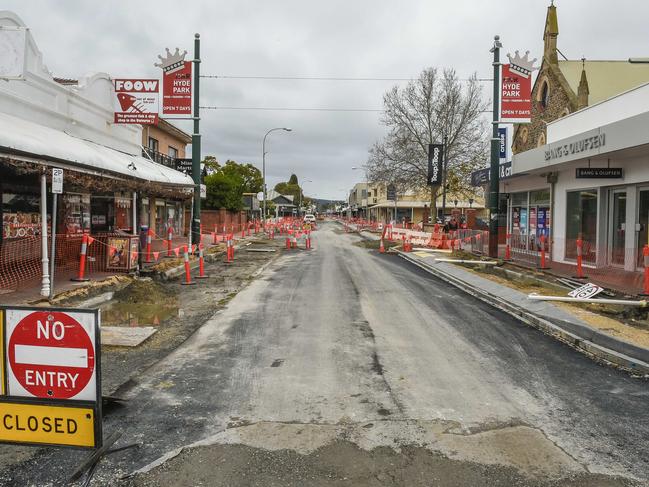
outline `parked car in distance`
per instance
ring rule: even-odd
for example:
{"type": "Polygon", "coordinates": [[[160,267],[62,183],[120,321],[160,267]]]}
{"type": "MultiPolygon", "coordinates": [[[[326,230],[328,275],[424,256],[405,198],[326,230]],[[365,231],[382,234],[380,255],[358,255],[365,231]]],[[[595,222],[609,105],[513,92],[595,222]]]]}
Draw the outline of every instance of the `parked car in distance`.
{"type": "Polygon", "coordinates": [[[306,223],[315,223],[316,221],[316,217],[312,214],[305,214],[303,221],[306,223]]]}

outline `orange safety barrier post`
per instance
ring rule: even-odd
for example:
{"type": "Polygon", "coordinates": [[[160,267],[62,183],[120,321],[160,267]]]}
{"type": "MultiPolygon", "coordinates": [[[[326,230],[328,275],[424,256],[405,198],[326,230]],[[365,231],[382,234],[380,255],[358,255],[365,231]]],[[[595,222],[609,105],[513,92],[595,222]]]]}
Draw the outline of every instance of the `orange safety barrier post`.
{"type": "Polygon", "coordinates": [[[645,296],[649,296],[649,245],[645,245],[643,248],[643,252],[644,274],[644,287],[643,292],[639,295],[645,296]]]}
{"type": "Polygon", "coordinates": [[[290,249],[291,248],[291,244],[290,237],[288,234],[286,237],[286,249],[290,249]]]}
{"type": "Polygon", "coordinates": [[[581,237],[576,240],[577,250],[577,260],[576,275],[572,277],[579,279],[585,279],[586,277],[583,272],[583,266],[582,268],[583,258],[583,241],[581,237]]]}
{"type": "Polygon", "coordinates": [[[209,276],[205,274],[204,265],[204,263],[203,244],[199,245],[199,275],[195,277],[198,279],[205,279],[209,277],[209,276]]]}
{"type": "Polygon", "coordinates": [[[189,259],[189,254],[188,247],[186,244],[183,249],[184,255],[185,278],[185,281],[180,284],[185,285],[192,285],[196,284],[195,282],[191,281],[190,264],[189,259]]]}
{"type": "Polygon", "coordinates": [[[512,260],[511,255],[511,235],[510,233],[506,233],[506,240],[505,255],[504,260],[506,261],[510,261],[512,260]]]}
{"type": "Polygon", "coordinates": [[[73,281],[80,282],[84,282],[90,280],[85,277],[85,269],[86,263],[87,249],[90,244],[94,239],[87,234],[83,234],[82,239],[80,255],[79,271],[77,277],[70,279],[73,281]]]}
{"type": "Polygon", "coordinates": [[[545,235],[541,235],[540,238],[541,245],[540,258],[540,265],[539,269],[543,270],[545,269],[549,269],[546,264],[546,260],[545,247],[546,238],[545,235]]]}

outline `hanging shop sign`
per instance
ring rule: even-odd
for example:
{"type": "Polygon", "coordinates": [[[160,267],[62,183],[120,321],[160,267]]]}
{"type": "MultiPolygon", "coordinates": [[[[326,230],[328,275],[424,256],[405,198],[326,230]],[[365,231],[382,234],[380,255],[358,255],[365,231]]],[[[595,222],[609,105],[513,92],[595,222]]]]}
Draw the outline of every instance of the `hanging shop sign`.
{"type": "Polygon", "coordinates": [[[173,55],[167,48],[165,57],[159,56],[160,62],[154,64],[163,70],[163,106],[162,113],[165,115],[180,115],[192,113],[192,62],[184,60],[187,51],[180,52],[177,47],[173,55]]]}
{"type": "Polygon", "coordinates": [[[427,184],[430,186],[438,186],[442,184],[443,174],[444,144],[429,144],[428,159],[428,171],[427,184]]]}
{"type": "Polygon", "coordinates": [[[102,444],[99,321],[99,310],[20,307],[0,307],[0,343],[2,350],[4,368],[0,368],[2,375],[2,394],[0,398],[0,409],[2,416],[0,423],[0,442],[39,444],[96,448],[102,444]]]}
{"type": "MultiPolygon", "coordinates": [[[[490,168],[485,168],[471,173],[471,183],[474,187],[486,185],[490,180],[490,168]]],[[[512,177],[512,165],[511,161],[506,163],[499,165],[499,180],[507,179],[512,177]]]]}
{"type": "Polygon", "coordinates": [[[128,124],[151,124],[155,125],[158,123],[159,101],[159,80],[155,79],[114,79],[115,101],[115,107],[114,122],[128,124]]]}
{"type": "Polygon", "coordinates": [[[576,168],[576,178],[581,179],[619,179],[623,178],[623,168],[576,168]]]}
{"type": "Polygon", "coordinates": [[[531,75],[534,70],[539,68],[533,66],[536,59],[529,60],[529,52],[528,50],[522,58],[517,50],[514,56],[507,54],[511,64],[502,64],[501,99],[501,104],[500,123],[529,123],[531,120],[531,94],[532,84],[531,75]]]}
{"type": "Polygon", "coordinates": [[[192,177],[192,158],[176,158],[174,161],[176,170],[184,173],[192,177]]]}

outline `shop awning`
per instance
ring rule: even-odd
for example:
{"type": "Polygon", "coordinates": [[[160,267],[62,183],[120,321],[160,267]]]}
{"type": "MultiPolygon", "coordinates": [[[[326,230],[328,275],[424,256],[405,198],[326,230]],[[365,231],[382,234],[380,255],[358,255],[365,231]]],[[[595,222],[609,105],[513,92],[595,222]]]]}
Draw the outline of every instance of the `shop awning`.
{"type": "Polygon", "coordinates": [[[101,173],[106,176],[113,175],[178,186],[194,186],[191,178],[183,173],[154,162],[137,154],[130,154],[70,135],[61,131],[0,112],[0,156],[7,156],[19,159],[21,154],[40,160],[45,163],[63,162],[75,167],[101,173]]]}

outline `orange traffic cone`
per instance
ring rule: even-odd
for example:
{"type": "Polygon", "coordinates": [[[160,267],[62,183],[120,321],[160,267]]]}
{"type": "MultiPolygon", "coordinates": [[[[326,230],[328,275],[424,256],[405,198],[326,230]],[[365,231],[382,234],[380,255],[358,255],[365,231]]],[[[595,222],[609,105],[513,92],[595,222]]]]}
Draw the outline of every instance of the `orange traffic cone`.
{"type": "Polygon", "coordinates": [[[383,237],[381,237],[380,242],[379,252],[381,253],[385,253],[384,241],[383,237]]]}

